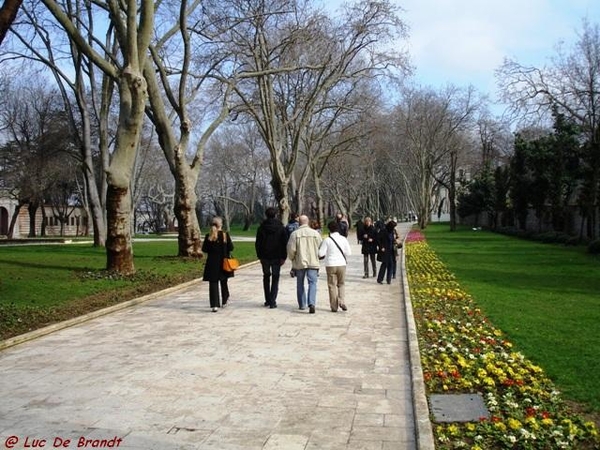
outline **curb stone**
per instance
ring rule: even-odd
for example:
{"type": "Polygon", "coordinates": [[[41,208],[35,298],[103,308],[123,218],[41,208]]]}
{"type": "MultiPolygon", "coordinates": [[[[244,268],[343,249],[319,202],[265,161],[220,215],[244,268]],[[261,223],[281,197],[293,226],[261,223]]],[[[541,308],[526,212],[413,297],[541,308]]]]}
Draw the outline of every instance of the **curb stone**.
{"type": "Polygon", "coordinates": [[[406,317],[409,352],[409,357],[411,368],[411,376],[413,404],[413,411],[415,419],[415,426],[416,444],[418,450],[435,450],[433,433],[426,393],[420,355],[417,330],[414,318],[406,270],[405,252],[406,236],[405,237],[401,254],[401,260],[403,287],[403,299],[406,317]]]}

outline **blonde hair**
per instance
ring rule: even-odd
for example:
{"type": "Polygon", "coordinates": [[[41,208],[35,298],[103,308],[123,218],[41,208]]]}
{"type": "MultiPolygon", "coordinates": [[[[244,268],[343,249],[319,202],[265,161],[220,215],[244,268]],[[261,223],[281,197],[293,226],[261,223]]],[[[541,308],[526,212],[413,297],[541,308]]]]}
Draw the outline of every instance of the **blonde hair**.
{"type": "Polygon", "coordinates": [[[215,216],[212,220],[212,222],[208,239],[210,241],[217,241],[218,239],[218,232],[221,230],[222,226],[222,218],[218,216],[215,216]]]}

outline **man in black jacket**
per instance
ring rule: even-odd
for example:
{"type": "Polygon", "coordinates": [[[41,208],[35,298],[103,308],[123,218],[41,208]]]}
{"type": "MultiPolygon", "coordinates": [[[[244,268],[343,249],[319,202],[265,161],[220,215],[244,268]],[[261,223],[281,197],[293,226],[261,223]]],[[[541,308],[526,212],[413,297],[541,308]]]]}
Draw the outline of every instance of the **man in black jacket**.
{"type": "Polygon", "coordinates": [[[276,218],[277,212],[276,208],[270,207],[265,211],[266,219],[262,222],[257,231],[255,246],[257,256],[260,260],[262,266],[264,295],[265,299],[264,306],[268,306],[272,309],[277,307],[276,301],[278,292],[278,288],[281,267],[285,262],[287,258],[287,236],[285,228],[281,221],[276,218]]]}

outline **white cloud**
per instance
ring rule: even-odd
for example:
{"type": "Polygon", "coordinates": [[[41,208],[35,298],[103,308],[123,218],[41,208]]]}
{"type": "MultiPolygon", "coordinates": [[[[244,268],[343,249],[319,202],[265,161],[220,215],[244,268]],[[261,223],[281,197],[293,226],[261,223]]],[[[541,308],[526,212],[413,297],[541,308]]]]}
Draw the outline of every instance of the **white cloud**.
{"type": "MultiPolygon", "coordinates": [[[[586,17],[593,23],[600,23],[600,0],[389,0],[405,10],[400,16],[410,27],[408,46],[412,61],[416,68],[414,81],[420,84],[440,87],[448,83],[460,86],[473,85],[483,93],[494,94],[496,88],[494,74],[506,57],[517,60],[521,63],[541,66],[556,54],[555,47],[559,41],[573,42],[577,37],[577,31],[581,29],[582,18],[586,17]]],[[[335,11],[344,0],[321,0],[330,11],[335,11]]]]}
{"type": "Polygon", "coordinates": [[[600,2],[596,0],[407,0],[395,2],[405,9],[404,18],[411,26],[409,47],[413,61],[417,68],[416,81],[423,84],[442,85],[449,82],[458,85],[473,84],[483,91],[494,91],[494,72],[506,57],[517,58],[521,63],[543,64],[546,59],[554,54],[554,46],[560,39],[573,40],[584,16],[597,20],[600,16],[600,2]]]}

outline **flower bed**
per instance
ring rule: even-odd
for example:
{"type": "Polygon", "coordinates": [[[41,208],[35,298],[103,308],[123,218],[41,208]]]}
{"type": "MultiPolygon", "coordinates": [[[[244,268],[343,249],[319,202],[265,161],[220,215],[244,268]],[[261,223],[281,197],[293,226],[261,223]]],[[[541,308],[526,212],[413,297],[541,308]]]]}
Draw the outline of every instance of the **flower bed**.
{"type": "Polygon", "coordinates": [[[407,272],[415,319],[417,324],[423,371],[428,394],[445,393],[482,393],[491,418],[468,423],[433,424],[437,449],[464,449],[479,450],[502,449],[589,449],[600,448],[600,440],[595,426],[569,411],[552,382],[545,376],[543,370],[514,350],[501,331],[493,327],[473,301],[426,243],[422,234],[413,230],[408,234],[406,249],[407,272]]]}

